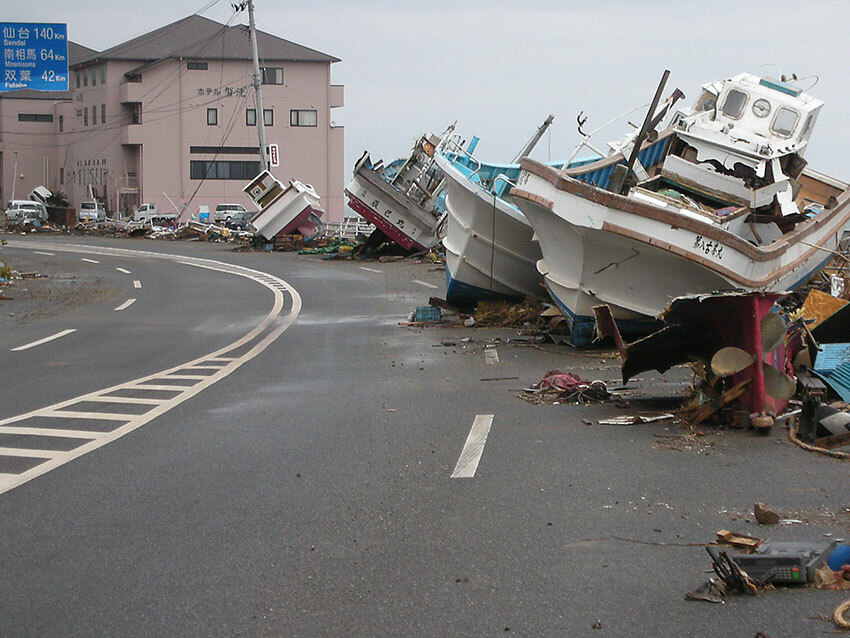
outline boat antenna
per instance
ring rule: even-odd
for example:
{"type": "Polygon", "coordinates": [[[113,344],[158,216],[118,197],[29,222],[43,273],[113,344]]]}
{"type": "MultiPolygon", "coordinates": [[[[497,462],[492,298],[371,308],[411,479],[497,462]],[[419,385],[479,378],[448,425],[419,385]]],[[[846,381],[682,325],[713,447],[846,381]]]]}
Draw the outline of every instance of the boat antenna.
{"type": "Polygon", "coordinates": [[[554,115],[550,114],[532,136],[530,140],[526,144],[520,151],[511,163],[516,165],[523,158],[529,155],[550,126],[554,119],[554,115]]]}
{"type": "Polygon", "coordinates": [[[627,162],[625,174],[626,176],[620,190],[620,194],[623,195],[629,190],[628,178],[633,168],[642,144],[648,133],[654,119],[654,115],[670,73],[670,70],[665,70],[649,108],[640,131],[634,141],[634,145],[627,162]]]}
{"type": "Polygon", "coordinates": [[[243,10],[247,7],[249,18],[249,31],[252,53],[253,73],[252,82],[255,92],[255,113],[262,170],[266,171],[269,167],[266,143],[262,94],[262,78],[259,65],[258,52],[253,0],[244,0],[240,3],[232,4],[235,9],[243,10]]]}

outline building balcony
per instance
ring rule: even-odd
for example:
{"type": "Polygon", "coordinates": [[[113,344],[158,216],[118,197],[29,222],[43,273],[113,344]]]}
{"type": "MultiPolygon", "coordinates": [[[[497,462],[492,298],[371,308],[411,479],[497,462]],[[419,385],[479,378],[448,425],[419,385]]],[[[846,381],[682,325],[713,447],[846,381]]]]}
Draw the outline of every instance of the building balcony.
{"type": "Polygon", "coordinates": [[[142,128],[142,124],[131,124],[124,127],[121,132],[120,139],[120,143],[123,145],[142,145],[143,141],[142,128]]]}
{"type": "Polygon", "coordinates": [[[329,96],[330,100],[330,108],[339,108],[344,106],[344,85],[330,85],[330,92],[329,96]]]}
{"type": "Polygon", "coordinates": [[[120,99],[121,103],[136,103],[142,101],[143,89],[143,85],[139,82],[125,82],[120,85],[120,99]]]}

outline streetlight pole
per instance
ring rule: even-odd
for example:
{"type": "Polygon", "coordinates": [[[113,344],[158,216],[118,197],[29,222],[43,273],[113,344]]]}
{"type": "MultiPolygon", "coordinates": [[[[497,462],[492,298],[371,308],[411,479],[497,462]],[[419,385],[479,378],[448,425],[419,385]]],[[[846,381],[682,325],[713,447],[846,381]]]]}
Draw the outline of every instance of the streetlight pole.
{"type": "Polygon", "coordinates": [[[261,84],[262,80],[259,64],[253,0],[247,0],[247,5],[249,17],[249,32],[252,50],[253,70],[253,84],[255,91],[256,121],[257,127],[262,169],[267,171],[269,167],[267,154],[264,119],[261,84]]]}

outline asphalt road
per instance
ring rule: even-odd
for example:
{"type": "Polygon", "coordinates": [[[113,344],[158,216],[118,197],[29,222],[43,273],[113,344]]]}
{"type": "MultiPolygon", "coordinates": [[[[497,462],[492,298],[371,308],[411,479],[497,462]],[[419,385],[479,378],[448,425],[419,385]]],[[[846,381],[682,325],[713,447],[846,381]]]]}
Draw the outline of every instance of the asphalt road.
{"type": "MultiPolygon", "coordinates": [[[[497,363],[483,353],[487,338],[515,336],[511,330],[409,329],[396,324],[438,290],[443,276],[426,265],[331,262],[288,254],[233,253],[226,245],[39,238],[76,267],[101,269],[119,291],[113,298],[0,331],[0,448],[16,448],[2,428],[4,420],[206,358],[262,322],[282,294],[280,314],[257,338],[283,330],[254,357],[247,345],[215,362],[224,367],[194,395],[157,405],[157,416],[0,495],[0,633],[4,636],[317,636],[576,635],[603,636],[806,636],[832,632],[832,625],[812,618],[830,612],[847,594],[789,588],[720,605],[683,601],[684,594],[707,579],[708,559],[702,547],[721,527],[784,540],[850,535],[850,478],[847,464],[805,453],[776,432],[765,438],[743,431],[709,434],[692,447],[676,450],[658,445],[676,429],[663,423],[623,428],[582,422],[668,404],[683,391],[686,375],[679,370],[662,378],[644,374],[628,407],[533,405],[516,398],[516,393],[554,367],[617,383],[617,363],[604,355],[499,342],[497,363]],[[281,278],[301,299],[238,275],[152,258],[61,252],[69,243],[186,255],[243,266],[281,278]],[[803,524],[764,528],[742,519],[756,500],[802,514],[803,524]],[[485,423],[493,416],[487,438],[462,454],[474,422],[485,423]],[[19,352],[11,349],[72,328],[76,332],[19,352]],[[471,478],[453,478],[463,456],[471,478]],[[113,310],[130,297],[137,300],[123,311],[113,310]]],[[[14,257],[32,238],[17,238],[0,256],[14,257]]]]}

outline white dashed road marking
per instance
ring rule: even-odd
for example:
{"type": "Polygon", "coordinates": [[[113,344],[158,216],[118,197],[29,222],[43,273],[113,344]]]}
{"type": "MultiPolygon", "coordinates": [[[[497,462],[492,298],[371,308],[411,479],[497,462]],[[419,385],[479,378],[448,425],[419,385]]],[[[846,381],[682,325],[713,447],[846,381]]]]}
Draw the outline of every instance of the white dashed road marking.
{"type": "Polygon", "coordinates": [[[133,304],[136,300],[135,298],[130,298],[113,310],[117,311],[121,311],[124,310],[133,304]]]}
{"type": "Polygon", "coordinates": [[[139,289],[143,286],[139,280],[134,280],[133,283],[134,288],[139,289]]]}
{"type": "Polygon", "coordinates": [[[453,472],[450,478],[469,478],[474,477],[495,415],[477,415],[475,419],[463,449],[453,472]]]}
{"type": "Polygon", "coordinates": [[[122,273],[127,274],[131,274],[131,271],[125,269],[120,267],[116,267],[116,270],[122,273]]]}
{"type": "Polygon", "coordinates": [[[55,253],[39,251],[32,251],[36,254],[44,255],[49,256],[55,256],[55,253]]]}
{"type": "Polygon", "coordinates": [[[366,267],[360,266],[359,268],[363,270],[375,273],[382,273],[383,271],[377,269],[366,267]]]}
{"type": "Polygon", "coordinates": [[[430,283],[419,280],[412,280],[413,282],[429,288],[434,289],[438,288],[438,286],[430,283]]]}
{"type": "Polygon", "coordinates": [[[72,333],[76,331],[76,329],[68,329],[39,340],[11,349],[12,352],[23,351],[40,345],[62,337],[72,333]]]}
{"type": "MultiPolygon", "coordinates": [[[[235,342],[188,362],[157,373],[86,394],[20,415],[0,420],[0,435],[4,435],[4,447],[0,449],[0,462],[6,463],[0,471],[0,495],[115,440],[153,420],[223,379],[260,354],[291,326],[300,313],[302,305],[299,293],[284,280],[257,270],[213,260],[143,251],[70,244],[58,248],[51,244],[11,240],[9,244],[16,248],[36,248],[49,247],[60,252],[80,252],[116,257],[166,261],[245,277],[266,287],[273,293],[273,304],[267,315],[249,332],[235,342]],[[33,436],[62,437],[69,443],[65,448],[57,450],[32,450],[30,444],[33,436]],[[285,294],[289,296],[291,308],[284,313],[285,294]],[[20,447],[14,445],[18,436],[28,443],[20,447]]],[[[31,347],[74,331],[70,330],[16,349],[31,347]]]]}
{"type": "Polygon", "coordinates": [[[98,264],[100,263],[99,261],[86,258],[81,258],[81,262],[82,261],[94,264],[98,264]]]}

